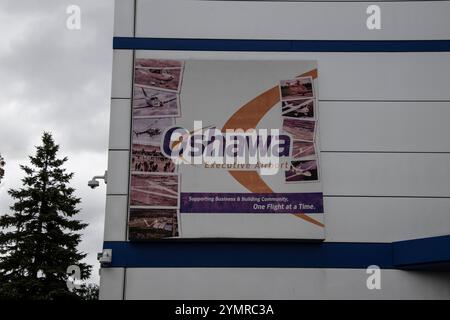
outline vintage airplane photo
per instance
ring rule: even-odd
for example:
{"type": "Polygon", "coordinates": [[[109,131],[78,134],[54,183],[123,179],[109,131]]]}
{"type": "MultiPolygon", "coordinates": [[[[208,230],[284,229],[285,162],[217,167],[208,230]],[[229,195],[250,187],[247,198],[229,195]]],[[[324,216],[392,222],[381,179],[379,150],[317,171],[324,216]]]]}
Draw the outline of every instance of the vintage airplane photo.
{"type": "Polygon", "coordinates": [[[142,117],[174,117],[180,115],[179,98],[178,94],[171,92],[164,91],[147,88],[136,85],[134,86],[133,107],[133,117],[137,118],[142,117]]]}
{"type": "Polygon", "coordinates": [[[137,59],[135,63],[134,84],[150,88],[159,89],[159,90],[175,92],[179,93],[181,88],[181,82],[183,74],[183,61],[167,60],[143,59],[137,59]]]}
{"type": "Polygon", "coordinates": [[[146,240],[163,238],[176,237],[179,235],[178,218],[177,209],[134,208],[130,208],[129,223],[129,240],[146,240]]]}
{"type": "Polygon", "coordinates": [[[296,182],[315,181],[319,181],[318,173],[318,169],[317,160],[306,160],[304,161],[292,161],[290,169],[287,171],[285,171],[285,182],[296,182]]]}
{"type": "Polygon", "coordinates": [[[282,116],[285,117],[305,119],[315,119],[315,106],[314,99],[297,99],[299,100],[294,100],[282,101],[282,116]]]}

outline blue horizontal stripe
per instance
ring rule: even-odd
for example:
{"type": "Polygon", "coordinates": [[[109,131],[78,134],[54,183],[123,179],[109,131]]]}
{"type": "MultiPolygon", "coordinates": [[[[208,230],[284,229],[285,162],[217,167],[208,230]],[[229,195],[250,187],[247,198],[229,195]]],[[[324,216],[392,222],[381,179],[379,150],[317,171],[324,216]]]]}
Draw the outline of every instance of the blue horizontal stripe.
{"type": "Polygon", "coordinates": [[[382,268],[393,268],[392,261],[392,248],[390,244],[374,243],[297,243],[281,241],[271,242],[264,241],[252,242],[238,242],[174,241],[139,242],[105,242],[104,247],[113,250],[111,267],[129,267],[133,268],[148,267],[245,267],[302,268],[366,268],[374,263],[382,268]]]}
{"type": "Polygon", "coordinates": [[[264,52],[450,52],[450,40],[258,40],[236,39],[204,39],[182,38],[145,38],[123,37],[113,37],[113,49],[179,50],[186,51],[241,51],[264,52]]]}
{"type": "Polygon", "coordinates": [[[223,241],[203,240],[199,241],[182,239],[141,242],[113,241],[104,243],[104,249],[113,249],[112,262],[109,267],[145,268],[160,267],[196,267],[255,268],[259,267],[276,268],[366,268],[370,265],[376,265],[384,269],[413,269],[436,270],[450,270],[450,236],[437,237],[403,241],[391,243],[360,243],[277,241],[264,240],[260,241],[249,241],[237,240],[223,241]]]}

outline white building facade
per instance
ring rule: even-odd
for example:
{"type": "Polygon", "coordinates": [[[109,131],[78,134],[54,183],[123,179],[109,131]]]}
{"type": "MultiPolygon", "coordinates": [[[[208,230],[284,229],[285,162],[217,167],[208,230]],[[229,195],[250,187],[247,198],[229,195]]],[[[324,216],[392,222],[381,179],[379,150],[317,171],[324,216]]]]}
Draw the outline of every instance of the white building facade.
{"type": "Polygon", "coordinates": [[[112,249],[112,263],[101,268],[100,299],[450,299],[450,273],[439,271],[450,270],[450,64],[450,1],[355,2],[207,1],[115,0],[114,51],[111,102],[111,113],[104,248],[112,249]],[[127,241],[133,63],[136,50],[150,50],[155,57],[189,60],[316,60],[319,69],[320,139],[321,172],[325,215],[325,242],[258,240],[167,240],[143,242],[127,241]],[[381,269],[381,289],[369,289],[367,267],[373,265],[381,269]],[[368,29],[367,20],[375,12],[366,8],[376,4],[380,10],[381,29],[368,29]]]}

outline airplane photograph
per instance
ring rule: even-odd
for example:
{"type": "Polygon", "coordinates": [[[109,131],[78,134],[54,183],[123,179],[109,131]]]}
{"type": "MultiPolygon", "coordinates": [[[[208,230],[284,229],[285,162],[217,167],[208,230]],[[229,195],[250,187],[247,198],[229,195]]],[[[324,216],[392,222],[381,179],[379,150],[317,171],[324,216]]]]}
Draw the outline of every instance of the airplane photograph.
{"type": "Polygon", "coordinates": [[[314,99],[301,99],[297,100],[283,101],[282,104],[282,117],[303,118],[307,118],[311,119],[315,117],[314,103],[314,99]]]}
{"type": "Polygon", "coordinates": [[[175,92],[179,92],[181,88],[181,81],[183,74],[183,61],[175,61],[169,65],[163,60],[159,61],[154,59],[138,59],[135,63],[134,82],[135,85],[139,85],[148,88],[152,88],[165,91],[175,92]]]}
{"type": "Polygon", "coordinates": [[[134,208],[130,208],[129,229],[129,240],[141,240],[156,239],[170,237],[175,237],[179,235],[178,228],[178,222],[177,209],[134,208]]]}
{"type": "Polygon", "coordinates": [[[317,160],[308,160],[304,161],[292,161],[290,169],[287,171],[285,171],[285,182],[293,182],[314,181],[318,181],[318,173],[317,160]]]}
{"type": "Polygon", "coordinates": [[[133,111],[133,117],[153,117],[176,116],[180,115],[179,99],[178,95],[174,93],[170,92],[157,90],[135,85],[134,88],[133,111]]]}

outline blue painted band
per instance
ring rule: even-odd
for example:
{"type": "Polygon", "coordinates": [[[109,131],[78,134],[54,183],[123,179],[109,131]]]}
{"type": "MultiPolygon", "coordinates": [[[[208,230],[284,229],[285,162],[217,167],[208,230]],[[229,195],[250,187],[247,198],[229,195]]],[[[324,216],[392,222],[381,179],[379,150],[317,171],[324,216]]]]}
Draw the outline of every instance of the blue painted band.
{"type": "Polygon", "coordinates": [[[388,243],[372,243],[306,242],[271,241],[267,240],[259,241],[218,241],[204,240],[200,241],[190,240],[169,240],[145,242],[132,242],[122,241],[104,242],[104,248],[113,250],[111,267],[143,268],[162,267],[191,267],[258,268],[262,267],[281,268],[353,268],[357,269],[366,268],[370,265],[376,265],[384,269],[405,269],[450,270],[450,236],[444,236],[388,243]]]}
{"type": "Polygon", "coordinates": [[[182,38],[145,38],[123,37],[113,37],[113,49],[167,50],[196,51],[240,51],[263,52],[450,52],[450,40],[261,40],[239,39],[204,39],[182,38]]]}
{"type": "Polygon", "coordinates": [[[104,242],[104,248],[113,250],[111,267],[149,268],[156,267],[219,267],[234,268],[240,267],[244,268],[259,267],[286,268],[366,268],[374,263],[382,268],[393,268],[392,261],[392,244],[374,243],[305,243],[278,241],[274,242],[263,241],[251,242],[233,241],[229,242],[193,241],[170,241],[140,242],[104,242]]]}

